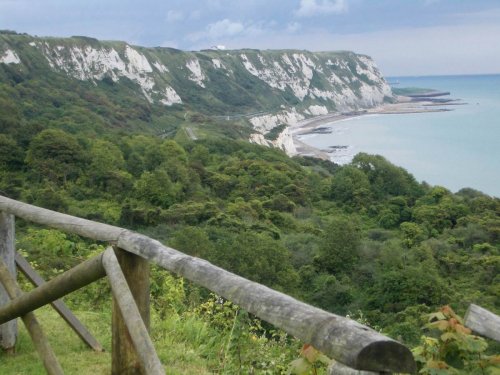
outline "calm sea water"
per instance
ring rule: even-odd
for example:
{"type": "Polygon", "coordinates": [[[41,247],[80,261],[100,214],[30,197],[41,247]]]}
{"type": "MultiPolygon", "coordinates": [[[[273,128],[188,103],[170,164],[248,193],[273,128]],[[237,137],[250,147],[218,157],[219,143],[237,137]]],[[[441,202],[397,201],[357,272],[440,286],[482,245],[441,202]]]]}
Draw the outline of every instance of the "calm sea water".
{"type": "Polygon", "coordinates": [[[331,146],[349,146],[333,154],[332,160],[339,162],[348,162],[357,152],[365,152],[382,155],[395,164],[403,167],[413,174],[419,181],[425,181],[433,185],[441,185],[455,192],[464,187],[470,187],[500,198],[500,75],[478,75],[472,76],[393,77],[389,78],[389,82],[399,81],[398,87],[415,87],[430,88],[450,92],[452,98],[459,98],[468,104],[448,107],[454,110],[449,112],[391,115],[369,115],[327,125],[333,129],[332,134],[308,135],[304,137],[303,141],[318,148],[325,149],[331,146]]]}

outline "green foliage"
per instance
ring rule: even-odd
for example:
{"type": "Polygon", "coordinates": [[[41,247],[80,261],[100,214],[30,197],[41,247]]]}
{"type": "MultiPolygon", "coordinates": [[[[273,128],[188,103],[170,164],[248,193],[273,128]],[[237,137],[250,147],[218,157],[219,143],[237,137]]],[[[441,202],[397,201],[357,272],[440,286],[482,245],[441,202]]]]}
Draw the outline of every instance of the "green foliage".
{"type": "Polygon", "coordinates": [[[383,157],[378,155],[369,155],[365,153],[359,153],[353,159],[352,164],[364,172],[370,182],[372,192],[376,197],[395,196],[408,196],[411,200],[421,195],[422,191],[420,186],[416,182],[413,176],[402,168],[394,166],[383,157]]]}
{"type": "Polygon", "coordinates": [[[185,227],[175,232],[175,233],[169,243],[172,247],[190,255],[202,258],[207,258],[210,254],[214,252],[214,247],[207,234],[203,229],[196,227],[185,227]]]}
{"type": "Polygon", "coordinates": [[[316,375],[324,372],[325,366],[330,363],[330,359],[310,345],[308,344],[304,344],[300,352],[300,357],[291,362],[289,369],[288,374],[293,375],[303,375],[312,374],[316,375]]]}
{"type": "MultiPolygon", "coordinates": [[[[52,71],[44,60],[31,59],[34,66],[17,69],[0,63],[0,194],[52,209],[145,232],[173,247],[335,313],[361,312],[368,322],[411,345],[419,339],[420,314],[454,300],[460,312],[472,301],[496,312],[500,310],[500,200],[466,188],[454,194],[444,188],[418,184],[410,174],[379,156],[358,154],[350,165],[339,166],[327,161],[304,157],[288,158],[283,152],[240,141],[249,137],[250,129],[244,120],[226,121],[211,116],[218,111],[222,114],[278,109],[281,102],[294,99],[290,92],[275,91],[241,68],[238,57],[224,54],[228,67],[234,71],[235,82],[226,87],[219,73],[207,69],[212,87],[201,90],[174,67],[185,65],[185,57],[196,55],[168,49],[142,50],[149,58],[157,53],[158,61],[173,58],[172,79],[182,87],[183,107],[148,104],[133,81],[106,79],[95,84],[74,80],[52,71]],[[184,127],[192,126],[200,140],[192,141],[185,137],[184,127]]],[[[213,301],[215,320],[208,319],[209,313],[191,309],[206,293],[177,278],[153,269],[152,296],[159,329],[156,337],[182,358],[193,362],[200,373],[214,372],[241,373],[285,373],[300,346],[280,333],[259,327],[240,309],[213,301]]],[[[102,250],[100,246],[61,232],[36,229],[18,219],[18,246],[46,277],[50,277],[102,250]]],[[[107,284],[95,284],[68,298],[70,305],[91,309],[110,295],[107,284]]],[[[218,52],[206,51],[196,54],[202,66],[221,56],[218,52]]],[[[355,59],[355,55],[324,53],[321,59],[355,59]]],[[[176,365],[167,347],[159,350],[164,362],[176,365]]],[[[315,73],[313,79],[315,87],[329,86],[329,82],[315,73]]],[[[255,66],[262,64],[255,51],[244,51],[255,66]]],[[[99,42],[74,37],[70,42],[85,45],[99,42]]],[[[339,77],[351,77],[343,68],[332,68],[339,77]]],[[[272,60],[272,52],[262,51],[262,58],[272,60]]],[[[111,42],[104,42],[116,49],[124,48],[111,42]]]]}
{"type": "Polygon", "coordinates": [[[4,134],[0,134],[0,170],[16,170],[21,168],[23,164],[24,159],[24,155],[23,151],[12,138],[4,134]]]}
{"type": "Polygon", "coordinates": [[[67,180],[74,179],[79,176],[86,161],[84,150],[75,137],[60,130],[48,129],[39,133],[32,141],[28,150],[26,161],[39,178],[46,178],[57,183],[66,182],[67,180]]]}
{"type": "Polygon", "coordinates": [[[272,141],[276,140],[279,136],[281,132],[283,132],[287,126],[288,125],[282,124],[277,126],[276,126],[269,131],[269,132],[265,134],[265,138],[272,141]]]}
{"type": "Polygon", "coordinates": [[[193,312],[198,316],[220,332],[224,333],[224,338],[215,346],[219,351],[219,364],[216,372],[225,373],[239,373],[276,374],[286,374],[289,364],[293,357],[298,342],[289,338],[284,332],[272,329],[267,331],[260,320],[252,317],[236,305],[215,295],[211,294],[208,300],[197,307],[193,312]]]}
{"type": "Polygon", "coordinates": [[[89,174],[88,178],[90,184],[112,194],[120,194],[125,190],[129,190],[132,186],[132,177],[125,169],[125,162],[121,150],[114,144],[108,141],[98,140],[93,143],[91,150],[91,160],[89,168],[89,174]]]}
{"type": "Polygon", "coordinates": [[[171,180],[167,172],[160,169],[158,169],[152,172],[144,172],[136,182],[134,187],[135,197],[140,200],[143,200],[155,206],[158,206],[162,208],[167,208],[177,201],[180,189],[171,180]]]}
{"type": "Polygon", "coordinates": [[[150,286],[151,300],[152,305],[156,312],[163,318],[169,314],[177,314],[181,312],[185,309],[186,298],[186,294],[184,286],[184,279],[171,275],[158,266],[153,266],[151,270],[151,282],[150,286]]]}
{"type": "Polygon", "coordinates": [[[435,187],[422,197],[416,202],[416,206],[413,212],[416,222],[425,226],[430,234],[434,235],[441,232],[446,229],[455,227],[461,218],[467,215],[468,211],[468,208],[448,191],[441,187],[435,187]]]}
{"type": "Polygon", "coordinates": [[[400,226],[401,231],[403,236],[403,243],[405,247],[410,248],[417,244],[425,238],[424,234],[424,230],[417,224],[412,222],[403,222],[400,226]]]}
{"type": "Polygon", "coordinates": [[[280,242],[265,234],[250,232],[235,233],[221,228],[215,228],[210,231],[210,235],[214,245],[214,253],[207,258],[223,268],[228,269],[252,280],[280,289],[286,285],[287,290],[293,290],[298,281],[298,276],[291,264],[286,250],[280,242]]]}
{"type": "Polygon", "coordinates": [[[498,374],[500,370],[500,355],[485,355],[488,344],[483,338],[472,335],[470,330],[463,325],[463,320],[448,306],[444,306],[437,312],[428,315],[428,321],[426,327],[433,336],[422,336],[421,341],[421,345],[413,349],[413,353],[419,366],[419,373],[431,375],[466,374],[498,374]]]}
{"type": "Polygon", "coordinates": [[[415,265],[401,269],[394,269],[384,272],[376,281],[372,289],[372,306],[382,310],[396,312],[401,310],[408,306],[412,306],[422,304],[433,306],[441,304],[449,298],[446,285],[440,278],[438,273],[427,265],[415,265]]]}
{"type": "MultiPolygon", "coordinates": [[[[34,161],[4,171],[0,178],[1,188],[36,204],[91,219],[119,225],[142,231],[185,253],[205,259],[228,270],[298,297],[307,302],[339,314],[360,310],[372,324],[407,343],[415,344],[419,337],[419,315],[423,305],[434,307],[452,300],[461,301],[458,308],[465,309],[470,300],[493,310],[498,309],[500,292],[498,288],[500,223],[497,219],[500,206],[497,199],[466,191],[455,195],[444,189],[419,185],[398,168],[377,157],[362,154],[355,164],[339,167],[307,159],[289,159],[278,151],[235,141],[205,140],[182,144],[145,135],[110,136],[89,138],[81,133],[73,135],[55,129],[56,137],[76,144],[84,159],[74,158],[69,169],[78,172],[67,176],[41,176],[34,161]]],[[[38,233],[19,227],[20,246],[48,277],[81,261],[94,252],[89,244],[59,232],[38,233]],[[43,241],[52,247],[37,246],[43,241]]],[[[166,277],[160,270],[154,270],[152,288],[154,310],[161,316],[176,315],[182,317],[205,293],[174,277],[166,277]]],[[[33,135],[31,143],[21,143],[8,136],[2,138],[5,144],[26,154],[32,149],[49,151],[51,129],[33,135]]],[[[68,300],[74,305],[93,306],[109,295],[109,287],[96,284],[68,300]]],[[[272,361],[266,345],[257,347],[272,361]]],[[[54,152],[53,160],[66,154],[54,152]]],[[[220,365],[220,358],[215,356],[214,361],[220,365]]]]}
{"type": "Polygon", "coordinates": [[[315,263],[318,269],[326,271],[333,274],[350,273],[359,261],[359,249],[361,237],[359,225],[355,217],[334,217],[331,221],[329,225],[325,228],[323,240],[319,248],[319,254],[315,260],[315,263]]]}
{"type": "Polygon", "coordinates": [[[361,207],[370,203],[371,198],[370,183],[366,174],[354,166],[346,166],[336,173],[332,181],[331,194],[332,198],[348,204],[354,205],[356,207],[361,207]]]}
{"type": "Polygon", "coordinates": [[[354,296],[354,291],[350,281],[347,277],[344,277],[339,280],[334,276],[326,273],[316,274],[311,274],[311,269],[307,267],[303,267],[301,275],[303,279],[303,283],[307,285],[308,291],[307,298],[314,304],[322,307],[330,311],[340,314],[346,314],[348,311],[348,307],[353,302],[354,296]]]}

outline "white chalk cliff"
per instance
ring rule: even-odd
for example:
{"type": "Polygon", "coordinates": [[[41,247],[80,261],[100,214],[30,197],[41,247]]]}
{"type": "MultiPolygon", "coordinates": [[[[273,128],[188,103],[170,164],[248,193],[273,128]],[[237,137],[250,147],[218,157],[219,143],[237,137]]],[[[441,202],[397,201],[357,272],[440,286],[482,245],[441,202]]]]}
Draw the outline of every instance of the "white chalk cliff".
{"type": "Polygon", "coordinates": [[[391,90],[371,58],[349,52],[313,52],[290,50],[275,51],[243,50],[208,50],[197,52],[187,52],[166,48],[146,48],[133,46],[122,42],[106,42],[84,37],[62,38],[39,38],[27,36],[0,36],[0,63],[21,69],[34,69],[32,61],[35,55],[39,57],[39,69],[44,66],[71,79],[91,82],[96,85],[107,80],[116,84],[128,81],[136,85],[138,94],[153,105],[174,106],[186,106],[195,110],[221,114],[245,115],[254,128],[250,141],[282,148],[291,155],[295,152],[288,127],[307,117],[322,115],[330,112],[355,110],[377,106],[392,96],[391,90]],[[273,139],[264,136],[278,125],[282,131],[273,139]],[[252,116],[247,113],[259,113],[252,116]]]}

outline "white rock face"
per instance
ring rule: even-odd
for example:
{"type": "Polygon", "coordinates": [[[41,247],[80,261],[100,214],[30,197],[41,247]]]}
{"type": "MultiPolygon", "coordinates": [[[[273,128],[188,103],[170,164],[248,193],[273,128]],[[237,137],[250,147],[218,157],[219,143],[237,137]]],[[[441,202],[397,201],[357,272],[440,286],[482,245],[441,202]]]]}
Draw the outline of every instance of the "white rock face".
{"type": "Polygon", "coordinates": [[[270,141],[266,140],[263,134],[259,133],[254,133],[250,135],[249,141],[252,143],[253,143],[264,146],[270,147],[271,145],[270,141]]]}
{"type": "MultiPolygon", "coordinates": [[[[125,77],[137,83],[140,87],[143,94],[149,102],[153,102],[152,94],[158,93],[152,89],[155,87],[155,80],[151,75],[153,69],[148,60],[144,55],[128,45],[126,45],[123,59],[120,55],[114,48],[104,48],[106,47],[95,48],[91,46],[79,47],[81,46],[57,46],[51,47],[47,42],[36,44],[36,47],[40,48],[49,64],[53,69],[62,71],[75,78],[81,80],[98,81],[108,77],[117,82],[121,77],[125,77]]],[[[163,72],[168,72],[167,68],[157,63],[156,68],[163,72]]],[[[164,100],[171,102],[168,98],[164,100]]],[[[169,98],[174,98],[170,94],[169,98]]]]}
{"type": "Polygon", "coordinates": [[[220,59],[214,59],[216,58],[212,59],[212,63],[214,67],[214,68],[218,69],[222,69],[225,68],[224,64],[222,63],[220,59]]]}
{"type": "Polygon", "coordinates": [[[154,62],[153,65],[159,72],[164,73],[168,73],[169,71],[167,67],[159,62],[154,62]]]}
{"type": "MultiPolygon", "coordinates": [[[[330,101],[338,111],[348,111],[380,105],[386,97],[392,96],[391,89],[382,77],[372,60],[364,56],[353,57],[349,64],[344,58],[329,59],[321,65],[304,54],[298,53],[283,54],[280,60],[270,64],[260,55],[256,56],[260,61],[253,63],[245,53],[240,55],[242,63],[246,70],[272,87],[284,91],[289,88],[299,100],[303,101],[305,97],[314,98],[330,101]],[[331,89],[326,86],[316,88],[312,83],[315,74],[319,74],[320,72],[331,85],[331,89]],[[368,84],[365,80],[373,83],[368,84]],[[354,73],[351,69],[355,69],[354,73]]],[[[293,155],[297,152],[289,128],[305,117],[293,107],[291,110],[284,109],[277,113],[253,117],[250,121],[257,133],[251,135],[251,142],[277,147],[286,151],[289,155],[293,155]],[[284,124],[287,125],[275,141],[265,140],[265,134],[277,126],[284,124]]],[[[328,114],[327,106],[312,104],[302,111],[305,115],[318,116],[328,114]]]]}
{"type": "Polygon", "coordinates": [[[289,110],[285,110],[273,115],[269,115],[257,116],[250,119],[250,121],[258,133],[251,134],[250,142],[256,143],[262,145],[274,147],[281,149],[291,156],[296,154],[297,152],[290,130],[290,126],[305,118],[302,114],[298,113],[295,108],[289,110]],[[287,125],[274,141],[272,141],[265,139],[264,135],[278,125],[287,125]]]}
{"type": "Polygon", "coordinates": [[[291,60],[288,55],[284,54],[281,59],[285,65],[283,67],[279,61],[268,62],[259,54],[258,56],[259,62],[263,67],[258,69],[249,59],[246,54],[240,54],[241,61],[246,70],[251,74],[257,77],[273,88],[285,91],[287,87],[291,89],[296,97],[302,101],[308,93],[308,90],[313,73],[311,67],[315,65],[306,56],[299,54],[293,54],[294,64],[291,60]],[[296,73],[300,71],[302,75],[296,73]]]}
{"type": "Polygon", "coordinates": [[[18,56],[15,52],[15,51],[8,49],[0,57],[0,63],[9,64],[20,64],[21,62],[20,58],[18,56]]]}
{"type": "Polygon", "coordinates": [[[168,86],[165,89],[164,94],[164,98],[160,100],[161,103],[168,106],[172,106],[174,104],[182,104],[182,101],[180,97],[172,87],[168,86]]]}
{"type": "Polygon", "coordinates": [[[292,135],[289,127],[286,127],[279,135],[277,139],[274,141],[272,141],[273,146],[278,148],[281,149],[286,152],[287,155],[292,156],[297,154],[297,150],[293,141],[292,135]]]}
{"type": "MultiPolygon", "coordinates": [[[[294,53],[290,55],[285,53],[278,61],[269,62],[261,55],[257,54],[258,63],[252,63],[246,54],[240,54],[242,64],[249,73],[260,79],[273,88],[283,91],[289,88],[298,99],[303,101],[305,97],[325,99],[331,101],[339,110],[343,111],[373,106],[381,104],[386,96],[391,96],[391,90],[380,74],[372,60],[364,56],[359,56],[354,61],[356,74],[373,82],[373,84],[367,84],[353,75],[346,61],[340,58],[334,60],[328,59],[325,64],[330,69],[335,70],[335,72],[326,73],[328,82],[332,85],[331,89],[321,89],[313,86],[312,82],[315,72],[324,73],[325,71],[321,65],[314,62],[308,55],[301,53],[294,53]],[[351,88],[354,81],[360,82],[360,87],[355,91],[351,88]],[[336,73],[339,69],[348,72],[341,77],[336,73]]],[[[305,113],[316,115],[317,108],[305,110],[305,113]]],[[[325,114],[322,109],[319,114],[325,114]]]]}
{"type": "Polygon", "coordinates": [[[364,56],[359,56],[359,60],[364,64],[366,65],[366,69],[358,65],[356,67],[356,71],[359,75],[363,74],[367,76],[370,80],[375,81],[381,80],[380,79],[380,78],[377,74],[373,73],[378,70],[376,66],[372,60],[364,56]]]}
{"type": "Polygon", "coordinates": [[[205,87],[204,81],[206,78],[202,70],[198,59],[195,58],[190,60],[186,63],[186,68],[190,69],[191,74],[188,78],[192,81],[196,83],[201,87],[205,87]]]}
{"type": "Polygon", "coordinates": [[[287,125],[295,125],[298,121],[303,120],[305,116],[297,112],[295,108],[293,108],[289,111],[282,111],[276,114],[265,115],[253,117],[249,120],[253,126],[255,130],[265,134],[266,133],[275,127],[282,124],[287,125]]]}
{"type": "Polygon", "coordinates": [[[316,116],[324,115],[328,114],[328,109],[324,106],[316,105],[312,105],[308,107],[308,111],[311,115],[316,116]]]}
{"type": "Polygon", "coordinates": [[[293,141],[292,135],[288,126],[278,135],[277,139],[272,141],[266,139],[262,133],[255,133],[251,134],[249,141],[253,143],[265,146],[278,148],[284,151],[287,155],[292,156],[297,154],[297,150],[293,141]]]}
{"type": "Polygon", "coordinates": [[[127,45],[125,51],[125,55],[129,61],[128,68],[129,72],[141,73],[152,72],[152,68],[147,59],[144,55],[140,53],[131,47],[127,45]]]}

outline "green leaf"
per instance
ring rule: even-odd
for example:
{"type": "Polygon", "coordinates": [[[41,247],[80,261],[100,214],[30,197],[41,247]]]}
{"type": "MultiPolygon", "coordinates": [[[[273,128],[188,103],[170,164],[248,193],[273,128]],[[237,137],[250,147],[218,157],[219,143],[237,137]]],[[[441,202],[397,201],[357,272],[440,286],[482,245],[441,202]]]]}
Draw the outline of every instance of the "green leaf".
{"type": "Polygon", "coordinates": [[[429,322],[433,322],[437,320],[446,320],[446,319],[445,315],[441,312],[436,312],[428,315],[428,320],[429,322]]]}
{"type": "Polygon", "coordinates": [[[488,345],[485,340],[479,337],[470,335],[464,335],[463,338],[462,342],[460,343],[460,347],[465,350],[469,352],[476,353],[480,353],[486,350],[488,346],[488,345]]]}
{"type": "Polygon", "coordinates": [[[441,335],[441,340],[445,342],[451,341],[454,340],[458,340],[457,334],[453,332],[446,332],[441,335]]]}
{"type": "Polygon", "coordinates": [[[291,375],[303,375],[307,374],[308,371],[312,369],[312,364],[309,362],[304,358],[298,358],[290,363],[288,374],[291,375]]]}

